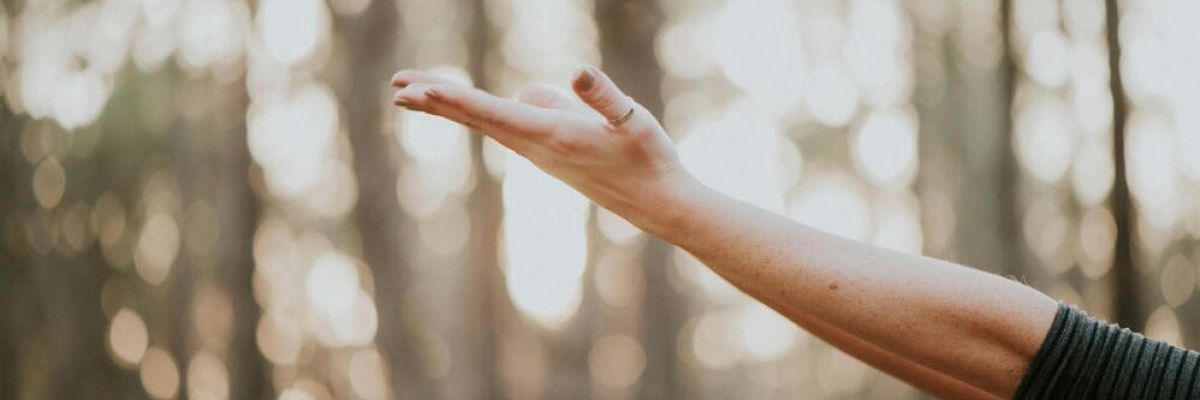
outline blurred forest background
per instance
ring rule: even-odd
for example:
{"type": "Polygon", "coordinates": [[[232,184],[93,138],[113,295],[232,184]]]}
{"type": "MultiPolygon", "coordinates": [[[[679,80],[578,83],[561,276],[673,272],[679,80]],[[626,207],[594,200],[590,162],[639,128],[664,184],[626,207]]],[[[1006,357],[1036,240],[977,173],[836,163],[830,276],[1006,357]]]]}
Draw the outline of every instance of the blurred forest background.
{"type": "Polygon", "coordinates": [[[531,81],[565,86],[580,63],[601,64],[628,92],[661,117],[687,164],[705,181],[737,196],[834,233],[899,250],[949,259],[1016,278],[1110,320],[1187,347],[1200,344],[1200,201],[1200,3],[1188,0],[222,0],[3,0],[0,14],[0,399],[153,398],[231,399],[640,398],[919,398],[923,395],[812,338],[768,309],[749,300],[685,254],[640,232],[497,146],[448,122],[391,107],[389,76],[402,67],[426,68],[504,95],[531,81]]]}

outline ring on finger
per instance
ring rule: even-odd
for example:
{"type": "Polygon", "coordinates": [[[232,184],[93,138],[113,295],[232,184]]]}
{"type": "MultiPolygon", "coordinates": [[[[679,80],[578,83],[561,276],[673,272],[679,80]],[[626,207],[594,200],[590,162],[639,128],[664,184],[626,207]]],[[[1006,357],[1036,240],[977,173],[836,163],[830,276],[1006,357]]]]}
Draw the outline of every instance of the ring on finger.
{"type": "Polygon", "coordinates": [[[617,127],[631,119],[635,112],[636,108],[635,106],[631,104],[629,110],[619,117],[608,121],[611,126],[617,127]]]}

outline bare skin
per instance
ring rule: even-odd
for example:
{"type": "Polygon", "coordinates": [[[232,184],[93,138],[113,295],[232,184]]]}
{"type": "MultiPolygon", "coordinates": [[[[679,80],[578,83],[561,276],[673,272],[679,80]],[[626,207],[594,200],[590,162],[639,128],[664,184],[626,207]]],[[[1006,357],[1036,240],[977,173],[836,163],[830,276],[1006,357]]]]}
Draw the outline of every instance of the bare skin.
{"type": "Polygon", "coordinates": [[[1050,327],[1057,309],[1057,302],[1036,290],[1001,277],[940,260],[894,252],[838,237],[732,198],[701,184],[682,166],[664,129],[644,108],[622,93],[605,74],[588,66],[576,75],[572,88],[583,104],[546,87],[530,86],[519,91],[515,99],[500,98],[472,88],[459,86],[417,69],[398,72],[393,78],[398,106],[445,117],[471,127],[530,160],[534,164],[635,225],[688,251],[725,279],[810,332],[851,355],[922,390],[941,398],[984,399],[1011,397],[1050,327]],[[617,126],[610,124],[632,108],[633,117],[617,126]]]}

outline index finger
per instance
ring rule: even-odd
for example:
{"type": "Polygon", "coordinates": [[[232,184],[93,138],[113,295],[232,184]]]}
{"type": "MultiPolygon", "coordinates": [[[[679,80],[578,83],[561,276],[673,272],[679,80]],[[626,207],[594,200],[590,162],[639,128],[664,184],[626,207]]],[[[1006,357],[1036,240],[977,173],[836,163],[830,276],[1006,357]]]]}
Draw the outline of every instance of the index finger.
{"type": "Polygon", "coordinates": [[[393,87],[403,88],[415,83],[434,84],[460,85],[460,83],[438,74],[424,70],[414,69],[405,69],[395,73],[392,77],[391,83],[393,87]]]}
{"type": "Polygon", "coordinates": [[[540,108],[510,99],[497,97],[477,89],[455,85],[437,84],[431,85],[415,84],[401,90],[396,97],[423,111],[444,117],[475,128],[503,142],[509,139],[529,139],[549,135],[571,115],[566,112],[559,110],[540,108]]]}

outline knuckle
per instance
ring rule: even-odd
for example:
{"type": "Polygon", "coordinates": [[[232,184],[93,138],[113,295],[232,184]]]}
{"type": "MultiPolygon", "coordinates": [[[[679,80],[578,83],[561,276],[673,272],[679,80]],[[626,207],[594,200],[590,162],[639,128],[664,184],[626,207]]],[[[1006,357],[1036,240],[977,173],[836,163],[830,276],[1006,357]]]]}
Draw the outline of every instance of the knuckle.
{"type": "Polygon", "coordinates": [[[636,117],[627,122],[628,124],[617,130],[617,133],[628,146],[637,148],[646,147],[652,147],[657,145],[661,139],[666,137],[666,133],[662,129],[653,119],[636,117]]]}
{"type": "Polygon", "coordinates": [[[580,127],[568,120],[558,119],[551,122],[545,134],[549,137],[554,137],[560,140],[572,137],[574,133],[580,130],[580,127]]]}
{"type": "Polygon", "coordinates": [[[547,148],[557,152],[562,150],[566,147],[568,147],[566,138],[567,137],[560,132],[554,131],[546,135],[542,138],[542,142],[547,148]]]}
{"type": "Polygon", "coordinates": [[[441,103],[449,107],[456,108],[460,108],[463,106],[463,102],[460,96],[455,95],[455,94],[445,90],[439,90],[437,97],[437,102],[441,103]]]}
{"type": "Polygon", "coordinates": [[[651,147],[655,139],[653,133],[642,130],[632,130],[623,135],[623,141],[626,149],[635,150],[651,147]]]}
{"type": "Polygon", "coordinates": [[[551,152],[559,154],[577,154],[583,150],[583,144],[571,136],[561,131],[556,130],[549,133],[543,139],[543,143],[551,152]]]}
{"type": "MultiPolygon", "coordinates": [[[[483,124],[497,127],[507,129],[509,128],[505,120],[492,112],[480,111],[468,111],[467,113],[474,116],[477,119],[483,124]]],[[[450,104],[453,108],[458,106],[450,104]]]]}
{"type": "Polygon", "coordinates": [[[548,133],[550,135],[565,135],[569,133],[573,128],[566,120],[560,119],[555,119],[550,122],[548,133]]]}
{"type": "Polygon", "coordinates": [[[617,105],[620,99],[615,94],[613,90],[602,89],[601,90],[597,90],[593,96],[593,104],[599,109],[611,109],[617,105]]]}

